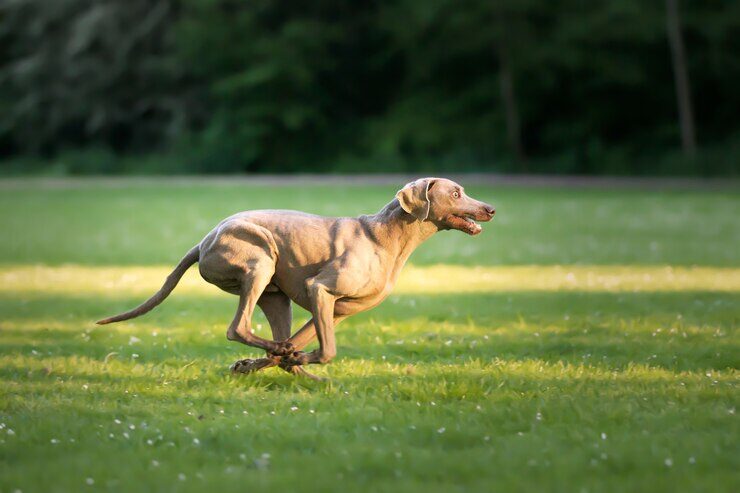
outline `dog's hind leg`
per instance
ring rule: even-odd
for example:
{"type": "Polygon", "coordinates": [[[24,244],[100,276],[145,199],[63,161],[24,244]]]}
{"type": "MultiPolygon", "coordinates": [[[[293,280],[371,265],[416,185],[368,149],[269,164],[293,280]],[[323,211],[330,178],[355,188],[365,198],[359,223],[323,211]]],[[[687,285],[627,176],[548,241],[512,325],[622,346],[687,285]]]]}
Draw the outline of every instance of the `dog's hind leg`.
{"type": "Polygon", "coordinates": [[[264,292],[257,302],[258,305],[262,310],[269,323],[272,332],[273,340],[277,342],[284,341],[290,338],[291,325],[292,321],[292,311],[290,298],[281,291],[275,291],[271,292],[264,292]]]}
{"type": "MultiPolygon", "coordinates": [[[[286,341],[290,336],[292,317],[291,301],[285,294],[279,291],[273,292],[264,292],[256,302],[265,315],[271,328],[273,339],[276,342],[286,341]]],[[[280,361],[280,357],[272,356],[263,358],[253,359],[248,358],[237,361],[231,367],[232,371],[240,373],[248,373],[276,365],[280,361]]]]}
{"type": "Polygon", "coordinates": [[[268,258],[263,259],[253,259],[248,262],[248,268],[241,278],[241,285],[239,305],[234,318],[227,331],[227,339],[240,342],[248,345],[260,348],[273,355],[289,354],[294,350],[291,342],[277,342],[261,338],[253,333],[251,325],[251,320],[256,303],[269,283],[274,273],[274,262],[268,258]]]}

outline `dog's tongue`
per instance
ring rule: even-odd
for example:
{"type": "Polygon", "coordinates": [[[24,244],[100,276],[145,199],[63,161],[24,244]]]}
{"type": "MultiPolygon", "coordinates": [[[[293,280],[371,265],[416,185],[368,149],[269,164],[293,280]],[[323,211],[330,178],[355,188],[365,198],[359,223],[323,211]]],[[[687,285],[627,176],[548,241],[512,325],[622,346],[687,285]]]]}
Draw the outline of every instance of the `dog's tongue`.
{"type": "Polygon", "coordinates": [[[469,228],[469,232],[471,235],[475,235],[479,234],[482,230],[482,227],[477,223],[471,219],[470,218],[466,218],[469,228]]]}

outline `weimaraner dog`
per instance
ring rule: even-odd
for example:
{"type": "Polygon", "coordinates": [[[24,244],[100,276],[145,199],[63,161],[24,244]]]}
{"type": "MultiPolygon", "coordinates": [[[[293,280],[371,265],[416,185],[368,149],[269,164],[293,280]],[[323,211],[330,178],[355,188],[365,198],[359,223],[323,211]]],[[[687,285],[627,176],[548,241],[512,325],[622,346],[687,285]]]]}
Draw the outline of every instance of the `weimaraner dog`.
{"type": "Polygon", "coordinates": [[[456,229],[471,235],[478,235],[482,228],[474,221],[491,221],[496,210],[491,206],[467,196],[463,188],[455,182],[441,178],[423,178],[410,183],[397,192],[395,198],[376,214],[349,218],[332,218],[285,210],[261,210],[238,213],[222,221],[197,245],[186,254],[156,294],[135,309],[97,322],[105,324],[138,317],[160,304],[172,291],[187,269],[198,261],[201,277],[223,290],[239,296],[239,306],[227,332],[227,339],[266,350],[267,358],[239,360],[231,366],[233,372],[246,373],[271,366],[279,366],[287,371],[312,377],[301,365],[329,362],[336,355],[335,326],[349,316],[376,306],[390,293],[406,260],[421,243],[440,230],[456,229]],[[274,341],[253,334],[251,319],[256,304],[262,309],[270,325],[274,341]],[[291,300],[312,313],[313,318],[291,337],[291,300]],[[320,348],[310,352],[302,351],[316,335],[320,348]]]}

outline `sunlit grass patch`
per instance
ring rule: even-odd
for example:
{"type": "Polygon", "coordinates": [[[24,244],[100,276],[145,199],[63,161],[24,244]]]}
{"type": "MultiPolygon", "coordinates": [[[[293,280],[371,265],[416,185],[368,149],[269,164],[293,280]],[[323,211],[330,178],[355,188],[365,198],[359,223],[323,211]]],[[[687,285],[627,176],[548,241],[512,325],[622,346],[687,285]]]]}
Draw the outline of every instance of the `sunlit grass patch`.
{"type": "Polygon", "coordinates": [[[674,291],[717,291],[740,292],[740,269],[727,268],[653,266],[547,266],[476,267],[451,266],[411,267],[405,270],[399,281],[398,293],[452,293],[485,292],[553,291],[619,292],[623,291],[632,292],[647,291],[651,292],[674,291]]]}
{"type": "MultiPolygon", "coordinates": [[[[631,292],[711,291],[722,292],[740,292],[740,269],[715,267],[629,266],[501,266],[495,267],[440,265],[425,267],[411,265],[402,271],[395,294],[425,294],[542,291],[631,292]]],[[[99,295],[109,297],[149,295],[158,290],[166,276],[171,272],[173,266],[133,266],[121,267],[70,265],[53,267],[52,266],[0,266],[0,293],[41,293],[45,294],[74,292],[81,295],[99,295]]],[[[193,267],[183,278],[177,288],[177,293],[205,296],[218,296],[220,291],[200,278],[197,267],[193,267]]]]}

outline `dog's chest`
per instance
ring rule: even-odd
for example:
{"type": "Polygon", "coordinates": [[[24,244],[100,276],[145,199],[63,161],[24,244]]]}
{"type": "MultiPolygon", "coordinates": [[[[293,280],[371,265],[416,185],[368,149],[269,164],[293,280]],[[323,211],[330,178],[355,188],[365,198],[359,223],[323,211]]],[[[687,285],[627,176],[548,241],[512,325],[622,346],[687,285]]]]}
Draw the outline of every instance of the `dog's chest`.
{"type": "Polygon", "coordinates": [[[351,297],[346,297],[339,300],[344,315],[347,315],[367,310],[376,306],[382,302],[392,291],[396,280],[397,275],[389,275],[377,280],[368,282],[365,286],[351,297]]]}

